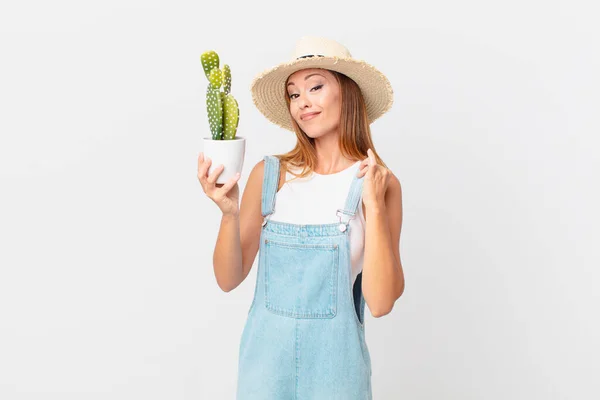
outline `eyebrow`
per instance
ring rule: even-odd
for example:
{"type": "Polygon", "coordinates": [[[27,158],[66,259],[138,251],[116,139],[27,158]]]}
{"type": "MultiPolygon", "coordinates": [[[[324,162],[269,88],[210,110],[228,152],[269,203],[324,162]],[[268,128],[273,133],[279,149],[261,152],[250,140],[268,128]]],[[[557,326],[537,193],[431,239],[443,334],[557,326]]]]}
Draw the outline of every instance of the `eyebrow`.
{"type": "MultiPolygon", "coordinates": [[[[313,73],[311,74],[310,74],[306,76],[305,76],[304,80],[306,80],[312,76],[317,75],[324,77],[324,76],[318,73],[313,73]]],[[[293,82],[289,82],[287,85],[287,86],[294,85],[294,83],[293,82]]]]}

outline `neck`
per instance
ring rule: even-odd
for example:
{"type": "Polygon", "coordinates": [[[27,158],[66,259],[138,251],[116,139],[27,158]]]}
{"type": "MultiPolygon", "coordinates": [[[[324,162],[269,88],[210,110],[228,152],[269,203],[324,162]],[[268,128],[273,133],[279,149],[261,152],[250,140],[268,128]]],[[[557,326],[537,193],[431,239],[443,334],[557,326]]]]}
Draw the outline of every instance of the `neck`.
{"type": "Polygon", "coordinates": [[[355,162],[346,158],[342,154],[339,147],[339,134],[335,135],[333,134],[329,134],[315,139],[315,146],[317,158],[317,165],[315,168],[315,172],[319,174],[330,174],[338,172],[347,168],[355,162]]]}

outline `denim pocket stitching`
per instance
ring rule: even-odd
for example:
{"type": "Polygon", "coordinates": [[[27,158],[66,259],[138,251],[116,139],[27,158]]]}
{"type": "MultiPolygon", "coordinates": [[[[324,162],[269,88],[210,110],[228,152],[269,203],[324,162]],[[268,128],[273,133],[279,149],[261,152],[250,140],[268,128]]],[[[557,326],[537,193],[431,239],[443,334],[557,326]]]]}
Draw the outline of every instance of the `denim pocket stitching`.
{"type": "Polygon", "coordinates": [[[264,282],[265,286],[265,308],[275,314],[295,318],[334,318],[337,314],[337,295],[338,279],[339,257],[339,246],[336,244],[300,243],[296,244],[276,241],[265,238],[265,278],[264,282]],[[330,311],[325,313],[312,311],[304,312],[293,311],[288,308],[279,307],[271,302],[269,293],[270,273],[270,257],[269,257],[271,245],[296,249],[320,249],[324,251],[332,252],[331,269],[331,274],[329,277],[329,298],[327,306],[323,308],[329,308],[330,311]]]}

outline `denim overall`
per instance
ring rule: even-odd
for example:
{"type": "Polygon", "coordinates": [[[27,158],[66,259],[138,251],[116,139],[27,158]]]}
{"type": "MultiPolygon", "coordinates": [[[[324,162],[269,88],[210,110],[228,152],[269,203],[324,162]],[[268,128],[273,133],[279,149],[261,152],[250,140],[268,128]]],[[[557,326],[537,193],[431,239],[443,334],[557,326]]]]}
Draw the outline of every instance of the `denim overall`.
{"type": "Polygon", "coordinates": [[[268,216],[274,212],[276,194],[278,189],[280,165],[277,157],[267,155],[265,159],[261,211],[264,218],[260,238],[258,270],[254,296],[241,337],[238,368],[237,400],[372,400],[370,355],[365,341],[364,320],[365,303],[361,287],[362,271],[351,287],[350,230],[349,220],[354,218],[360,206],[363,179],[355,175],[348,193],[344,209],[336,210],[340,223],[301,225],[268,220],[268,216]]]}

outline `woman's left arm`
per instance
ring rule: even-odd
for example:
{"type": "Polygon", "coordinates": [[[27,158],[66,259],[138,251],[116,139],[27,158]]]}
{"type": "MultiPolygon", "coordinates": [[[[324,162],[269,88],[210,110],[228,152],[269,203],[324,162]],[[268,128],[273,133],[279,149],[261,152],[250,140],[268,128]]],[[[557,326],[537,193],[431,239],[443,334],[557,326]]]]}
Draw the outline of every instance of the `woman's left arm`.
{"type": "Polygon", "coordinates": [[[380,317],[389,313],[392,309],[395,302],[403,293],[405,284],[399,249],[399,244],[402,221],[402,194],[400,182],[388,169],[378,165],[374,167],[374,158],[371,154],[369,162],[369,170],[366,174],[365,189],[363,196],[366,211],[365,242],[362,284],[365,300],[373,317],[380,317]]]}

